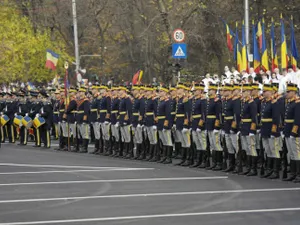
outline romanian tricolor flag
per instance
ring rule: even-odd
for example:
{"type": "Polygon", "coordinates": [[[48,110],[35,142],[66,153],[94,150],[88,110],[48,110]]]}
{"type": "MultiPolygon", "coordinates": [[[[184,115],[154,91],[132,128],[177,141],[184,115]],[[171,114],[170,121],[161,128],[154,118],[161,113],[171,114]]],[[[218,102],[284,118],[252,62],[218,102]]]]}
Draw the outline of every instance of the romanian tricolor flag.
{"type": "Polygon", "coordinates": [[[299,58],[298,52],[296,44],[294,28],[293,21],[293,17],[291,17],[291,23],[290,21],[291,31],[291,63],[294,71],[296,71],[297,65],[297,61],[299,58]]]}
{"type": "Polygon", "coordinates": [[[142,79],[143,74],[143,70],[138,70],[136,74],[134,74],[132,81],[132,85],[140,84],[142,79]]]}
{"type": "Polygon", "coordinates": [[[285,33],[284,21],[281,13],[281,20],[280,18],[281,24],[281,68],[283,69],[287,69],[288,65],[288,60],[287,47],[285,33]]]}
{"type": "Polygon", "coordinates": [[[243,20],[242,29],[242,62],[241,71],[247,71],[248,73],[248,62],[247,49],[246,42],[245,27],[244,22],[243,20]]]}
{"type": "Polygon", "coordinates": [[[264,19],[262,19],[262,54],[261,63],[262,67],[265,72],[269,70],[268,54],[267,50],[265,34],[265,26],[264,19]]]}
{"type": "Polygon", "coordinates": [[[275,39],[275,34],[274,21],[272,17],[271,32],[271,50],[272,66],[272,72],[274,72],[274,69],[277,68],[278,68],[278,60],[276,48],[275,39]]]}
{"type": "Polygon", "coordinates": [[[259,21],[257,25],[256,35],[258,39],[259,47],[260,51],[262,48],[262,37],[263,39],[262,34],[262,28],[261,21],[259,21]]]}
{"type": "Polygon", "coordinates": [[[253,58],[254,64],[253,66],[255,73],[259,73],[260,69],[260,56],[258,46],[256,34],[256,28],[254,24],[254,19],[252,22],[253,28],[252,32],[253,38],[253,58]]]}
{"type": "Polygon", "coordinates": [[[59,55],[56,53],[48,49],[46,55],[46,68],[48,68],[52,70],[55,70],[56,68],[57,63],[58,61],[59,55]]]}
{"type": "Polygon", "coordinates": [[[227,42],[227,46],[230,51],[233,51],[233,48],[232,41],[231,41],[234,35],[232,30],[231,30],[226,22],[226,21],[221,18],[222,22],[223,22],[226,29],[226,36],[227,42]]]}
{"type": "Polygon", "coordinates": [[[240,49],[239,42],[238,28],[238,24],[236,21],[236,31],[235,35],[234,48],[234,59],[236,63],[237,67],[237,69],[240,73],[241,72],[242,60],[240,49]]]}

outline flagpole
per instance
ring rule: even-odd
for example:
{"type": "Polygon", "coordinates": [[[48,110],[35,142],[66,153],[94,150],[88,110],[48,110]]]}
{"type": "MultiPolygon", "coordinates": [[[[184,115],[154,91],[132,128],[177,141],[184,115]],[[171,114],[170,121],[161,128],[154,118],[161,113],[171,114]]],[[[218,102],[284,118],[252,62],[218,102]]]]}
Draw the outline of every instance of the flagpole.
{"type": "Polygon", "coordinates": [[[75,54],[76,62],[76,83],[77,81],[77,74],[79,70],[80,64],[79,50],[78,37],[77,19],[76,6],[76,0],[72,0],[72,5],[73,19],[74,35],[75,54]]]}
{"type": "Polygon", "coordinates": [[[250,52],[249,34],[249,2],[248,0],[244,0],[245,17],[245,34],[246,44],[247,54],[251,53],[250,52]]]}

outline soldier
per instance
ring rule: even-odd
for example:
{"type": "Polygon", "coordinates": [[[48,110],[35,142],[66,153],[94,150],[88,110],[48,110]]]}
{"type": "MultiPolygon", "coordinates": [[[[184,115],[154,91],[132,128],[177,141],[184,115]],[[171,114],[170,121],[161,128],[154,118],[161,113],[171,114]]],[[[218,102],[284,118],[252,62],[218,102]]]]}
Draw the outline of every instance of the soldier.
{"type": "Polygon", "coordinates": [[[290,161],[290,176],[282,181],[294,181],[298,183],[300,180],[300,172],[299,143],[299,128],[300,124],[299,117],[299,112],[300,114],[299,107],[299,100],[297,97],[297,85],[293,84],[287,84],[287,90],[286,99],[287,99],[285,111],[284,128],[283,132],[285,139],[286,144],[288,151],[288,158],[290,161]]]}
{"type": "Polygon", "coordinates": [[[191,114],[190,109],[191,109],[189,97],[187,93],[190,89],[184,84],[182,83],[178,83],[177,88],[177,93],[178,99],[176,107],[176,135],[180,141],[181,142],[182,152],[182,157],[181,162],[176,165],[189,166],[190,166],[191,162],[189,157],[191,144],[191,140],[189,128],[190,114],[191,114]]]}
{"type": "Polygon", "coordinates": [[[76,139],[76,123],[75,125],[76,117],[77,102],[76,95],[76,89],[71,87],[69,90],[69,94],[70,98],[69,101],[70,101],[65,110],[65,112],[63,116],[63,120],[67,122],[64,123],[65,126],[64,126],[66,130],[63,134],[64,134],[64,138],[67,145],[67,148],[63,150],[67,151],[70,150],[68,151],[78,152],[79,149],[74,147],[79,145],[77,144],[78,140],[79,139],[76,139]],[[72,150],[71,147],[71,146],[73,146],[72,150]]]}
{"type": "MultiPolygon", "coordinates": [[[[29,103],[28,105],[24,94],[20,93],[20,94],[22,97],[19,102],[18,108],[17,115],[24,117],[27,115],[28,115],[29,109],[29,103]]],[[[20,126],[20,143],[17,145],[27,145],[28,135],[28,131],[26,127],[24,126],[20,126]]]]}
{"type": "Polygon", "coordinates": [[[141,136],[141,139],[137,142],[141,142],[141,146],[140,155],[138,159],[139,160],[145,160],[146,158],[147,151],[146,150],[146,142],[148,141],[146,137],[146,133],[144,128],[145,112],[146,105],[145,86],[141,85],[140,84],[139,98],[138,96],[139,106],[139,113],[138,122],[136,130],[139,136],[139,139],[141,136]]]}
{"type": "Polygon", "coordinates": [[[159,89],[159,97],[157,109],[157,115],[156,119],[157,123],[157,129],[159,134],[159,138],[162,143],[163,150],[162,152],[162,156],[160,161],[157,162],[161,163],[165,163],[168,157],[168,164],[170,163],[173,147],[171,136],[171,133],[169,125],[170,116],[171,110],[170,103],[168,95],[169,89],[165,86],[161,86],[159,89]]]}
{"type": "MultiPolygon", "coordinates": [[[[31,99],[32,99],[31,106],[29,114],[28,114],[31,118],[33,121],[38,113],[39,115],[40,110],[42,106],[42,104],[40,100],[39,93],[38,91],[30,91],[31,99]]],[[[35,145],[32,147],[41,147],[41,140],[40,131],[40,127],[36,127],[33,129],[35,140],[35,145]]]]}
{"type": "Polygon", "coordinates": [[[64,116],[66,101],[65,96],[65,92],[64,88],[62,88],[59,90],[60,94],[60,98],[58,108],[59,112],[58,119],[58,125],[59,133],[58,131],[59,137],[59,147],[54,149],[60,151],[64,150],[68,150],[64,147],[66,147],[68,141],[66,137],[68,137],[67,125],[66,124],[66,119],[63,118],[64,116]]]}
{"type": "Polygon", "coordinates": [[[134,100],[133,98],[132,111],[132,128],[134,136],[133,137],[134,143],[136,146],[136,154],[134,158],[135,159],[139,159],[140,157],[145,158],[141,156],[143,152],[142,149],[143,138],[142,131],[142,127],[139,121],[140,115],[141,100],[142,96],[140,93],[140,91],[141,87],[138,85],[133,85],[131,90],[134,100]]]}
{"type": "MultiPolygon", "coordinates": [[[[251,96],[251,92],[252,88],[250,84],[243,84],[242,89],[242,95],[243,97],[241,111],[241,129],[240,127],[242,150],[246,151],[247,159],[247,170],[244,172],[242,172],[242,167],[238,174],[248,175],[248,174],[252,176],[257,175],[257,158],[256,143],[256,139],[257,113],[257,107],[251,96]]],[[[239,160],[241,164],[242,159],[242,155],[239,155],[239,160]]]]}
{"type": "Polygon", "coordinates": [[[15,129],[13,125],[13,120],[17,111],[17,104],[18,104],[15,98],[16,98],[15,94],[13,93],[7,93],[7,98],[5,103],[5,107],[3,111],[3,114],[7,115],[9,118],[9,120],[4,127],[5,132],[6,131],[8,139],[9,139],[9,143],[15,143],[15,129]]]}
{"type": "Polygon", "coordinates": [[[207,100],[206,115],[206,128],[208,135],[210,145],[210,149],[212,157],[212,164],[209,168],[208,166],[207,169],[216,170],[222,170],[222,148],[220,142],[221,117],[221,110],[222,104],[220,98],[218,98],[216,94],[218,86],[214,84],[210,84],[209,87],[209,99],[207,100]]]}
{"type": "MultiPolygon", "coordinates": [[[[90,104],[89,100],[86,96],[87,89],[82,87],[78,89],[79,94],[79,98],[80,98],[77,103],[77,111],[76,115],[77,129],[77,138],[80,139],[83,147],[81,148],[79,152],[82,153],[86,153],[88,152],[89,134],[89,126],[90,108],[90,104]]],[[[79,147],[78,141],[76,149],[80,148],[79,147]]]]}
{"type": "Polygon", "coordinates": [[[204,121],[202,115],[203,117],[203,113],[205,110],[205,106],[203,103],[203,93],[205,86],[202,84],[195,84],[194,87],[194,97],[192,100],[192,113],[191,118],[192,138],[194,143],[196,147],[197,163],[192,166],[193,167],[198,167],[202,164],[203,160],[203,154],[206,149],[206,134],[204,130],[203,129],[204,121]]]}
{"type": "Polygon", "coordinates": [[[262,177],[273,179],[279,178],[280,158],[280,142],[279,138],[280,138],[279,126],[280,116],[280,112],[279,105],[276,98],[271,98],[274,94],[274,90],[271,84],[264,84],[263,88],[264,98],[262,103],[261,118],[260,123],[261,121],[261,133],[263,146],[265,150],[267,157],[267,173],[262,177]]]}
{"type": "Polygon", "coordinates": [[[54,92],[55,98],[55,100],[53,102],[53,117],[54,131],[54,135],[56,140],[58,139],[60,135],[59,118],[59,111],[60,103],[61,95],[60,97],[60,92],[58,89],[54,92]]]}
{"type": "Polygon", "coordinates": [[[99,152],[100,148],[100,124],[98,120],[99,118],[99,110],[98,112],[100,100],[98,99],[99,95],[99,90],[100,86],[94,85],[91,87],[92,97],[90,115],[90,121],[91,125],[93,128],[95,139],[95,146],[94,151],[90,152],[92,154],[96,154],[99,152]]]}
{"type": "Polygon", "coordinates": [[[41,137],[42,142],[44,143],[44,147],[46,148],[50,148],[51,144],[50,135],[50,131],[52,126],[53,118],[53,109],[51,101],[49,99],[49,95],[45,92],[41,92],[42,96],[43,96],[42,100],[42,104],[43,104],[38,115],[45,119],[45,123],[40,127],[41,137]]]}
{"type": "Polygon", "coordinates": [[[149,155],[147,159],[145,160],[152,162],[156,162],[158,158],[158,154],[157,145],[158,142],[157,137],[157,128],[156,124],[155,119],[157,115],[157,103],[156,92],[154,87],[150,85],[148,85],[148,86],[144,88],[146,92],[145,93],[146,102],[145,113],[145,118],[144,122],[146,134],[150,144],[149,151],[149,155]]]}
{"type": "Polygon", "coordinates": [[[120,137],[120,125],[118,121],[119,111],[119,106],[120,102],[119,95],[119,90],[118,86],[113,86],[111,90],[111,98],[110,103],[111,101],[110,112],[110,118],[111,128],[112,138],[111,136],[112,142],[112,152],[113,152],[112,156],[114,157],[118,155],[119,151],[120,148],[121,150],[122,145],[120,137]]]}
{"type": "Polygon", "coordinates": [[[134,157],[133,152],[133,147],[131,144],[132,139],[131,134],[131,126],[132,106],[132,102],[130,97],[127,93],[128,91],[127,87],[123,86],[120,86],[119,89],[120,98],[119,107],[119,121],[121,133],[122,140],[124,143],[125,154],[125,158],[132,158],[134,157]]]}

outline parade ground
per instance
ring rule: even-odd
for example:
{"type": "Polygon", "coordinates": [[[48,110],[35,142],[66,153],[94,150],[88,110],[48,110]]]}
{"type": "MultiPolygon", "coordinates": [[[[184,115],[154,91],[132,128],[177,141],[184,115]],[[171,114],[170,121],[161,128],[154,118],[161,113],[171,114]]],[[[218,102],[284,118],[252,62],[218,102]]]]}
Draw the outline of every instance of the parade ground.
{"type": "MultiPolygon", "coordinates": [[[[167,225],[198,225],[221,224],[225,225],[238,224],[249,225],[258,224],[265,225],[269,224],[276,225],[286,224],[293,225],[298,225],[300,220],[300,185],[279,180],[274,181],[257,177],[249,177],[197,169],[184,168],[172,165],[168,165],[85,154],[53,151],[54,149],[34,148],[30,145],[24,147],[13,144],[3,144],[0,151],[0,225],[65,224],[88,225],[103,224],[108,225],[113,224],[148,225],[152,224],[167,225]]],[[[92,151],[92,145],[88,150],[92,151]]]]}

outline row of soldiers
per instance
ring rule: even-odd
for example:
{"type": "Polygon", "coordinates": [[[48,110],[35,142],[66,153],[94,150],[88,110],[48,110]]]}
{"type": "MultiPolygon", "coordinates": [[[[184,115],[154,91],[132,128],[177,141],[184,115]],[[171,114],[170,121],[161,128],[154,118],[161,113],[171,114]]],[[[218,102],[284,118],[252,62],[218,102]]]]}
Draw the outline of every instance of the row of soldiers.
{"type": "MultiPolygon", "coordinates": [[[[34,130],[37,136],[42,133],[42,139],[46,147],[50,147],[49,133],[53,122],[55,130],[59,136],[59,146],[56,150],[60,150],[87,153],[92,130],[95,141],[95,149],[90,153],[101,154],[167,164],[172,163],[172,158],[178,158],[182,160],[175,165],[203,168],[211,170],[229,172],[250,176],[257,176],[259,171],[261,177],[273,179],[279,179],[281,170],[283,180],[288,181],[300,182],[300,153],[299,124],[300,101],[297,95],[297,86],[293,84],[287,84],[287,92],[285,96],[278,94],[278,84],[264,84],[262,95],[258,84],[226,84],[221,87],[213,84],[209,85],[208,93],[204,93],[204,84],[195,84],[191,86],[181,83],[174,86],[161,86],[157,88],[150,85],[133,85],[130,90],[125,86],[117,86],[93,85],[88,93],[86,88],[69,89],[70,99],[66,101],[64,88],[55,91],[55,99],[52,104],[53,109],[50,113],[45,109],[47,105],[51,105],[47,97],[43,98],[42,105],[38,111],[36,105],[41,105],[39,97],[33,99],[31,103],[26,104],[30,109],[29,117],[44,117],[45,123],[34,130]],[[286,176],[289,171],[291,176],[286,176]]],[[[5,107],[2,114],[16,115],[9,113],[9,107],[5,107]]],[[[26,139],[22,138],[22,132],[20,132],[21,144],[26,144],[26,139]]],[[[36,139],[36,146],[40,147],[41,142],[36,139]]],[[[12,99],[7,99],[5,104],[11,104],[12,99]]]]}

